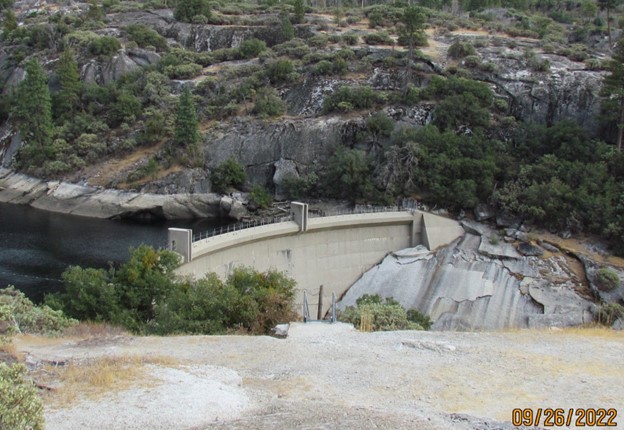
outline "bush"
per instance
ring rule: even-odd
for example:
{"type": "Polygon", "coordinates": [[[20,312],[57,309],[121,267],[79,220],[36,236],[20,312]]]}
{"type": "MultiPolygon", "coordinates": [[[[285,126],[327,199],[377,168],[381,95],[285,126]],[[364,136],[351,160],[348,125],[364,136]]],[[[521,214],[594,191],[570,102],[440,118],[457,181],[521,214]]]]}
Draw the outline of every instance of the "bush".
{"type": "Polygon", "coordinates": [[[142,24],[134,24],[129,26],[125,29],[128,39],[136,43],[140,47],[144,48],[150,46],[154,47],[159,50],[163,50],[167,49],[167,40],[159,34],[159,33],[147,26],[142,24]]]}
{"type": "Polygon", "coordinates": [[[447,55],[451,58],[458,59],[466,57],[470,55],[476,55],[476,52],[472,44],[460,41],[461,40],[456,40],[451,45],[448,50],[447,55]]]}
{"type": "Polygon", "coordinates": [[[349,306],[340,314],[339,319],[350,323],[364,331],[416,330],[423,330],[423,327],[417,323],[409,320],[405,309],[395,300],[391,298],[386,298],[384,303],[379,295],[365,295],[356,300],[356,307],[349,306]]]}
{"type": "Polygon", "coordinates": [[[22,364],[14,364],[10,366],[5,363],[0,363],[0,429],[20,429],[44,430],[44,417],[42,401],[38,394],[37,388],[31,381],[26,378],[27,372],[27,368],[22,364]]]}
{"type": "Polygon", "coordinates": [[[616,303],[611,303],[601,306],[598,310],[596,316],[596,320],[601,324],[609,326],[613,325],[614,322],[621,318],[624,318],[624,306],[616,303]]]}
{"type": "Polygon", "coordinates": [[[198,64],[193,63],[189,64],[171,65],[165,67],[164,72],[170,79],[178,79],[185,80],[192,79],[198,76],[201,72],[203,68],[198,64]]]}
{"type": "Polygon", "coordinates": [[[596,287],[602,291],[611,291],[619,287],[620,283],[619,276],[614,271],[607,268],[600,268],[596,273],[595,277],[595,281],[596,287]]]}
{"type": "Polygon", "coordinates": [[[325,48],[328,43],[328,38],[327,36],[322,34],[318,34],[308,39],[308,45],[313,47],[320,48],[325,48]]]}
{"type": "Polygon", "coordinates": [[[431,319],[428,315],[422,313],[416,309],[407,309],[407,319],[411,322],[417,324],[425,330],[430,330],[433,323],[431,319]]]}
{"type": "Polygon", "coordinates": [[[353,33],[349,33],[342,35],[342,40],[346,45],[353,46],[358,44],[359,40],[359,38],[357,34],[353,33]]]}
{"type": "Polygon", "coordinates": [[[394,44],[394,40],[385,32],[379,32],[377,33],[370,33],[363,36],[364,42],[369,45],[390,45],[394,44]]]}
{"type": "Polygon", "coordinates": [[[258,92],[256,96],[253,112],[258,115],[264,117],[274,117],[282,115],[286,109],[286,105],[273,88],[261,88],[258,92]]]}
{"type": "Polygon", "coordinates": [[[119,268],[107,270],[73,267],[63,274],[65,293],[47,296],[46,301],[86,320],[109,322],[120,325],[136,333],[169,334],[181,333],[198,334],[220,334],[230,330],[244,330],[254,334],[269,334],[271,329],[278,323],[291,321],[296,317],[293,311],[293,304],[295,281],[276,271],[258,272],[248,268],[236,268],[224,283],[213,273],[197,281],[190,279],[178,280],[173,272],[179,263],[179,255],[169,251],[157,251],[146,245],[131,251],[131,259],[119,268]]]}
{"type": "Polygon", "coordinates": [[[17,290],[14,287],[10,286],[0,291],[0,306],[3,310],[0,314],[1,315],[0,322],[13,327],[15,332],[41,334],[57,334],[66,328],[76,324],[78,322],[66,317],[62,312],[53,310],[47,306],[35,306],[22,292],[17,290]]]}
{"type": "Polygon", "coordinates": [[[249,197],[250,201],[254,203],[261,209],[267,209],[273,203],[273,199],[271,195],[264,187],[258,186],[254,186],[251,191],[249,197]]]}
{"type": "Polygon", "coordinates": [[[270,81],[274,84],[286,82],[291,81],[296,75],[294,67],[290,60],[282,59],[283,60],[278,60],[268,65],[266,73],[270,81]]]}
{"type": "Polygon", "coordinates": [[[382,101],[382,100],[378,93],[371,88],[366,86],[358,87],[353,87],[343,86],[325,99],[323,103],[323,108],[324,112],[342,111],[350,110],[355,108],[359,109],[370,108],[382,101]]]}
{"type": "Polygon", "coordinates": [[[283,180],[282,188],[287,198],[291,200],[298,200],[313,195],[319,181],[319,178],[314,172],[308,175],[297,177],[293,175],[286,176],[283,180]]]}
{"type": "Polygon", "coordinates": [[[346,149],[341,147],[330,157],[326,174],[324,177],[324,188],[328,196],[343,199],[347,199],[353,203],[361,200],[368,201],[377,199],[378,193],[374,186],[372,179],[373,167],[371,161],[363,151],[354,149],[346,149]]]}
{"type": "Polygon", "coordinates": [[[88,48],[89,52],[93,55],[108,57],[113,55],[121,48],[121,44],[117,38],[109,36],[103,36],[93,40],[89,43],[88,48]]]}
{"type": "Polygon", "coordinates": [[[211,177],[211,181],[215,191],[223,193],[227,192],[229,188],[241,187],[246,182],[246,175],[244,166],[242,165],[233,158],[230,158],[213,170],[211,177]]]}
{"type": "Polygon", "coordinates": [[[248,59],[257,57],[261,53],[266,50],[266,45],[263,41],[253,38],[252,39],[244,40],[241,44],[239,48],[239,52],[242,58],[248,59]]]}

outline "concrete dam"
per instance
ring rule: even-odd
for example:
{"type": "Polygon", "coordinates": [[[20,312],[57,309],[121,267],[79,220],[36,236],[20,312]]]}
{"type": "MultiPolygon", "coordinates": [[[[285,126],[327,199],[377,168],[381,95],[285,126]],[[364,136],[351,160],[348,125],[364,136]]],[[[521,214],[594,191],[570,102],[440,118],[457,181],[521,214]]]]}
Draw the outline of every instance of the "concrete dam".
{"type": "Polygon", "coordinates": [[[293,202],[291,206],[291,216],[285,221],[237,230],[193,241],[193,231],[185,229],[169,229],[169,248],[183,255],[183,264],[177,270],[178,275],[191,275],[198,278],[212,271],[224,280],[236,266],[249,266],[262,271],[273,269],[284,272],[297,282],[296,306],[302,310],[304,290],[308,294],[310,306],[316,308],[319,289],[323,284],[323,314],[331,304],[332,293],[339,297],[364,273],[382,260],[388,253],[421,244],[432,250],[449,243],[464,234],[463,228],[454,220],[413,209],[384,211],[316,217],[308,211],[308,204],[293,202]]]}

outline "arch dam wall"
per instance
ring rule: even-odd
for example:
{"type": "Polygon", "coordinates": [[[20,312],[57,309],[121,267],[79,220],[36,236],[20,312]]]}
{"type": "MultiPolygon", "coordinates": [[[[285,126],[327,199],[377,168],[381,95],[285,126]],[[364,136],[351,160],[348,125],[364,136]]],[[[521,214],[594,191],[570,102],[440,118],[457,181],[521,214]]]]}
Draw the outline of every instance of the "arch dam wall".
{"type": "Polygon", "coordinates": [[[293,221],[254,227],[215,236],[193,242],[191,230],[169,229],[169,247],[183,254],[184,264],[177,270],[178,274],[199,277],[213,271],[224,280],[236,266],[250,266],[258,270],[274,269],[284,272],[297,281],[296,305],[302,310],[303,291],[307,291],[311,314],[316,315],[319,286],[323,285],[323,315],[331,305],[332,292],[339,297],[365,272],[378,263],[390,252],[422,244],[431,249],[450,243],[464,233],[462,227],[454,220],[415,210],[341,215],[318,218],[308,218],[307,204],[293,203],[293,221]]]}

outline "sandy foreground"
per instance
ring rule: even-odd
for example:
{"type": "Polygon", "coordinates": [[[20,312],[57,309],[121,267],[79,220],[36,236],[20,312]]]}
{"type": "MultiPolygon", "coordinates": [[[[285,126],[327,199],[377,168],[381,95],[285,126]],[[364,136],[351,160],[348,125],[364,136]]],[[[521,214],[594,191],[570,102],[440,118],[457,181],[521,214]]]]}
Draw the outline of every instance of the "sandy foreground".
{"type": "Polygon", "coordinates": [[[129,337],[119,336],[100,339],[62,339],[46,341],[31,337],[18,337],[14,343],[31,363],[58,361],[69,363],[86,363],[106,357],[140,359],[143,373],[139,379],[112,386],[99,396],[80,393],[70,402],[52,401],[65,389],[63,385],[54,388],[50,399],[46,399],[46,429],[94,429],[335,429],[510,429],[513,408],[616,408],[618,428],[624,427],[624,333],[598,329],[486,332],[419,332],[413,331],[361,333],[346,324],[296,323],[291,325],[288,338],[236,336],[129,337]]]}

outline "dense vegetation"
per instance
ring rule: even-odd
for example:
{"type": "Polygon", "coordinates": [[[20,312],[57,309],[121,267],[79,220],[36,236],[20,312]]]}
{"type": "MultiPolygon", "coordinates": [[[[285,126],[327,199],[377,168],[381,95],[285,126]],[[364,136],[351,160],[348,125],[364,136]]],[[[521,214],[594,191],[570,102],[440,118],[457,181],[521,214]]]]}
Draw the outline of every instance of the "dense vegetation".
{"type": "Polygon", "coordinates": [[[432,323],[429,317],[421,313],[415,309],[406,310],[395,300],[391,298],[382,299],[379,295],[372,295],[366,294],[356,300],[356,306],[350,306],[340,313],[339,318],[342,321],[352,323],[356,327],[363,331],[418,330],[426,330],[430,329],[432,323]]]}
{"type": "Polygon", "coordinates": [[[153,334],[218,334],[230,331],[258,334],[268,334],[277,323],[292,321],[293,315],[294,281],[275,271],[260,273],[248,268],[236,268],[225,282],[212,273],[198,280],[176,278],[173,271],[179,264],[178,254],[164,250],[157,251],[147,246],[141,246],[133,250],[129,261],[120,267],[108,270],[76,267],[71,267],[63,273],[65,289],[62,293],[46,296],[46,303],[54,308],[63,310],[65,314],[83,321],[106,322],[122,326],[136,333],[153,334]]]}
{"type": "MultiPolygon", "coordinates": [[[[27,71],[25,80],[15,87],[2,88],[7,94],[0,104],[0,120],[10,120],[26,142],[17,157],[18,167],[37,176],[57,177],[74,172],[105,157],[120,156],[147,147],[159,148],[154,156],[128,174],[125,185],[132,187],[163,176],[177,166],[210,168],[213,190],[224,192],[247,187],[245,169],[236,158],[213,166],[203,132],[214,124],[227,124],[232,117],[250,116],[266,122],[294,112],[288,94],[316,81],[335,80],[336,85],[322,95],[322,107],[313,115],[354,115],[362,119],[330,154],[320,154],[326,162],[306,167],[299,177],[286,179],[284,187],[291,198],[334,197],[357,202],[389,202],[405,195],[458,212],[485,203],[551,229],[598,234],[610,240],[616,252],[624,252],[624,160],[621,154],[624,82],[624,44],[617,43],[623,6],[616,2],[518,0],[422,1],[416,6],[394,3],[273,2],[209,2],[202,0],[132,2],[109,0],[92,4],[82,13],[23,14],[8,1],[2,8],[4,23],[2,41],[7,53],[7,67],[21,66],[27,71]],[[514,112],[514,100],[490,84],[498,66],[484,60],[480,48],[497,48],[522,53],[513,57],[538,77],[550,72],[550,63],[542,54],[553,54],[584,62],[589,70],[605,70],[600,133],[593,136],[571,122],[530,124],[514,112]],[[173,27],[151,27],[145,23],[118,24],[120,13],[172,7],[175,20],[183,23],[245,26],[264,30],[250,33],[238,44],[208,51],[180,38],[173,27]],[[92,60],[106,65],[120,50],[156,53],[160,59],[104,84],[81,81],[79,70],[92,60]],[[435,60],[446,68],[432,68],[433,60],[419,50],[434,35],[450,35],[458,29],[484,32],[481,37],[452,36],[446,59],[435,60]],[[411,128],[389,116],[387,107],[431,109],[431,122],[425,127],[411,128]],[[392,77],[384,88],[375,87],[367,77],[380,70],[392,77]],[[532,38],[533,46],[519,49],[515,37],[532,38]],[[368,44],[386,52],[368,50],[368,44]],[[179,85],[172,80],[193,80],[179,85]]],[[[259,200],[263,193],[256,186],[255,193],[259,200]]]]}

